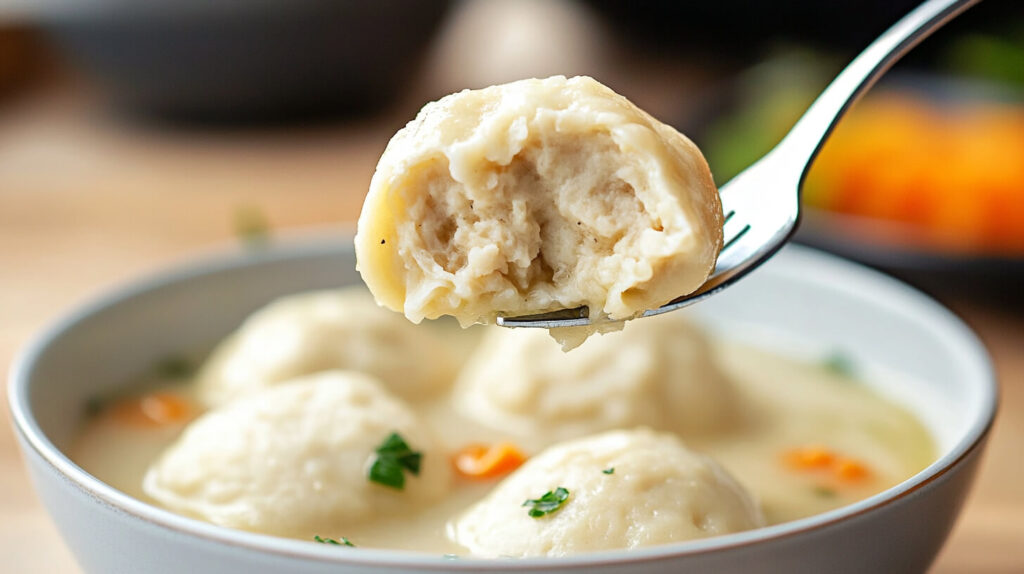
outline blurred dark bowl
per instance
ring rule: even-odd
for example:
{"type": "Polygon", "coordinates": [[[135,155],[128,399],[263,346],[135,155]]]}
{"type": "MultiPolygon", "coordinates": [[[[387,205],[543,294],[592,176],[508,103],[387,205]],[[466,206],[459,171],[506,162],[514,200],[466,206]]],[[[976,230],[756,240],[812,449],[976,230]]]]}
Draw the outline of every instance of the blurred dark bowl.
{"type": "Polygon", "coordinates": [[[188,0],[154,6],[130,2],[108,2],[48,21],[49,32],[71,60],[87,72],[116,107],[165,118],[207,121],[234,121],[273,120],[298,116],[346,113],[376,107],[390,100],[405,87],[448,8],[449,0],[258,0],[251,2],[200,2],[188,0]]]}
{"type": "Polygon", "coordinates": [[[919,0],[834,0],[827,2],[816,0],[788,0],[784,2],[752,2],[748,0],[717,0],[713,2],[696,2],[672,0],[653,0],[646,2],[623,2],[619,0],[585,0],[625,36],[638,44],[700,52],[717,58],[734,57],[742,60],[757,57],[765,48],[783,39],[788,42],[810,42],[835,48],[858,50],[921,1],[919,0]]]}
{"type": "Polygon", "coordinates": [[[35,30],[27,26],[11,22],[0,22],[0,102],[30,86],[46,73],[49,62],[48,55],[39,35],[35,30]]]}
{"type": "MultiPolygon", "coordinates": [[[[618,32],[633,44],[672,51],[684,56],[705,58],[717,63],[724,59],[747,64],[762,57],[766,49],[782,44],[802,43],[826,49],[851,57],[923,0],[787,0],[783,1],[719,0],[704,2],[681,0],[649,0],[645,2],[625,2],[621,0],[583,0],[593,8],[618,32]]],[[[1023,4],[1016,0],[985,2],[957,18],[931,39],[915,49],[905,60],[920,62],[931,60],[947,39],[963,32],[998,28],[1021,16],[1023,4]]]]}

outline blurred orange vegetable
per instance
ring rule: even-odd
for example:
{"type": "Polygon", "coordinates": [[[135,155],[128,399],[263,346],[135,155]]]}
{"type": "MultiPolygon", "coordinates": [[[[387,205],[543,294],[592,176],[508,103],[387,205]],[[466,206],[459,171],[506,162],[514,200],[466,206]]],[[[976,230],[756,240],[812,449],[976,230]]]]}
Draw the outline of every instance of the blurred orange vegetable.
{"type": "Polygon", "coordinates": [[[799,472],[826,473],[841,482],[848,483],[858,482],[869,477],[871,472],[863,462],[847,457],[840,456],[825,447],[816,445],[793,448],[782,453],[782,460],[786,466],[799,472]]]}
{"type": "Polygon", "coordinates": [[[832,464],[835,459],[835,455],[823,447],[817,446],[812,446],[793,449],[784,454],[784,458],[787,464],[796,469],[826,468],[832,464]]]}
{"type": "Polygon", "coordinates": [[[151,427],[175,424],[181,424],[188,421],[196,414],[196,410],[190,402],[180,396],[166,392],[157,392],[149,394],[120,400],[112,406],[111,414],[115,421],[134,426],[147,426],[151,427]]]}
{"type": "Polygon", "coordinates": [[[858,481],[867,477],[869,474],[867,467],[862,463],[858,461],[850,459],[844,459],[837,462],[834,468],[835,475],[842,480],[850,482],[858,481]]]}
{"type": "Polygon", "coordinates": [[[458,472],[464,476],[477,479],[486,479],[501,476],[518,468],[526,459],[525,455],[512,443],[504,442],[489,446],[476,444],[465,447],[454,456],[453,462],[458,472]]]}
{"type": "Polygon", "coordinates": [[[833,211],[907,224],[911,230],[908,239],[923,245],[964,252],[1024,253],[1024,108],[1009,104],[987,103],[938,105],[907,94],[889,93],[869,98],[850,112],[826,144],[807,177],[804,199],[808,204],[833,211]]]}

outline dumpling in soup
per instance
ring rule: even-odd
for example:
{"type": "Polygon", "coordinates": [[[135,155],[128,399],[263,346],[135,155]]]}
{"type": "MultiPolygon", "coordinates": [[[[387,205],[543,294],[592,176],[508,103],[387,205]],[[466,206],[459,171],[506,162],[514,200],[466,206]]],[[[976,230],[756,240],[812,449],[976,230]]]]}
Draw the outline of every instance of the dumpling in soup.
{"type": "Polygon", "coordinates": [[[170,509],[203,518],[215,524],[266,533],[302,537],[368,521],[375,517],[401,513],[436,500],[447,492],[450,471],[446,457],[439,452],[433,437],[409,408],[366,375],[349,372],[325,372],[262,391],[208,412],[190,424],[175,443],[151,466],[144,479],[144,492],[170,509]],[[406,472],[404,487],[399,490],[367,479],[376,450],[392,433],[397,433],[412,449],[423,454],[418,475],[406,472]]]}
{"type": "Polygon", "coordinates": [[[579,348],[567,354],[542,331],[534,329],[491,329],[457,380],[454,401],[462,414],[486,426],[515,436],[523,442],[552,442],[613,429],[643,425],[691,436],[728,428],[738,420],[738,396],[729,380],[720,373],[707,339],[678,312],[627,323],[624,330],[589,339],[579,348]]]}
{"type": "Polygon", "coordinates": [[[721,467],[711,459],[688,450],[676,436],[644,429],[614,431],[555,445],[532,458],[502,482],[489,495],[456,519],[450,531],[454,540],[478,556],[499,557],[560,556],[582,552],[648,546],[746,530],[763,525],[762,515],[748,493],[721,467]],[[532,517],[523,501],[538,500],[551,491],[556,501],[564,499],[553,511],[532,517]]]}
{"type": "Polygon", "coordinates": [[[244,395],[299,376],[332,369],[361,371],[379,379],[391,392],[410,400],[428,396],[448,387],[454,377],[455,369],[451,352],[431,330],[418,329],[397,315],[377,306],[368,292],[359,286],[345,289],[311,292],[281,298],[251,315],[238,331],[217,347],[198,375],[198,393],[203,402],[212,406],[219,405],[244,395]]]}

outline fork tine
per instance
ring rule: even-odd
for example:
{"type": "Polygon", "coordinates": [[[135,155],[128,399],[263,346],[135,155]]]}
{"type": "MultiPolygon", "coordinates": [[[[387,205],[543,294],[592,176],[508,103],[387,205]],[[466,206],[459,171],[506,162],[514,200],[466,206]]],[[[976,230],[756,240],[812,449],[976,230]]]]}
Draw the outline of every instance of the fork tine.
{"type": "Polygon", "coordinates": [[[750,224],[746,224],[737,231],[737,232],[728,239],[726,239],[721,250],[721,251],[725,251],[751,229],[750,224]]]}
{"type": "MultiPolygon", "coordinates": [[[[497,317],[497,325],[508,327],[538,327],[547,328],[581,326],[591,325],[588,309],[584,307],[518,317],[497,317]]],[[[751,224],[736,224],[731,228],[735,231],[730,235],[728,225],[723,231],[727,238],[720,252],[712,278],[732,269],[743,261],[743,255],[730,257],[729,248],[737,242],[751,229],[751,224]]],[[[649,317],[686,306],[709,295],[720,288],[709,279],[705,286],[691,294],[679,297],[661,307],[643,312],[643,317],[649,317]]],[[[736,211],[729,211],[725,218],[727,224],[733,217],[736,211]]]]}
{"type": "MultiPolygon", "coordinates": [[[[720,251],[719,259],[721,259],[725,251],[750,230],[749,214],[741,216],[736,209],[728,204],[736,202],[734,197],[723,194],[723,210],[726,214],[723,223],[723,235],[724,239],[723,246],[720,251]],[[735,200],[730,203],[730,199],[735,200]]],[[[722,189],[726,192],[727,186],[722,189]]]]}

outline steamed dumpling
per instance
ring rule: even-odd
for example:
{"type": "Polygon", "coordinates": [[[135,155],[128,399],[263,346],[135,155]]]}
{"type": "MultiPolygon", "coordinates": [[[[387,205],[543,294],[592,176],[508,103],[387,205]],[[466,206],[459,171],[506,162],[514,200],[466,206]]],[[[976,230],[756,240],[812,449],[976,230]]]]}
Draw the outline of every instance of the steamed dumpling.
{"type": "Polygon", "coordinates": [[[644,429],[615,431],[555,445],[531,459],[504,480],[485,498],[456,519],[450,530],[453,540],[469,549],[472,554],[484,557],[562,556],[581,552],[639,547],[713,536],[755,528],[763,524],[761,513],[746,491],[714,460],[688,450],[676,436],[644,429]],[[536,518],[530,516],[522,504],[562,486],[569,492],[568,498],[556,512],[536,518]]]}
{"type": "Polygon", "coordinates": [[[376,305],[371,295],[360,286],[343,289],[305,293],[281,298],[250,316],[238,331],[217,347],[199,374],[197,386],[200,398],[208,405],[219,405],[244,395],[299,376],[331,369],[355,370],[369,374],[383,382],[391,392],[410,400],[428,396],[448,387],[455,375],[454,361],[449,350],[431,330],[417,329],[399,316],[376,305]]]}
{"type": "Polygon", "coordinates": [[[707,339],[678,312],[628,323],[623,331],[592,338],[570,354],[562,353],[558,345],[538,329],[491,329],[458,378],[454,399],[459,412],[481,424],[513,435],[526,444],[541,439],[545,444],[607,430],[643,425],[691,436],[727,429],[738,418],[737,396],[730,381],[720,373],[707,339]]]}
{"type": "Polygon", "coordinates": [[[318,532],[328,532],[377,517],[398,514],[437,500],[447,492],[450,474],[448,463],[431,434],[408,407],[364,374],[348,372],[325,372],[265,390],[210,411],[194,421],[148,470],[143,483],[146,494],[172,510],[198,516],[215,524],[253,531],[306,538],[318,532]],[[392,432],[398,432],[412,449],[423,453],[419,476],[407,473],[404,489],[398,490],[369,481],[367,475],[376,450],[392,432]]]}
{"type": "Polygon", "coordinates": [[[493,321],[496,315],[512,316],[587,305],[593,318],[627,319],[698,288],[712,271],[722,242],[722,207],[708,167],[697,147],[679,132],[655,119],[618,94],[589,77],[552,77],[458,92],[426,105],[416,118],[394,136],[381,157],[360,216],[355,242],[359,272],[380,304],[403,313],[414,322],[449,314],[464,324],[493,321]]]}

